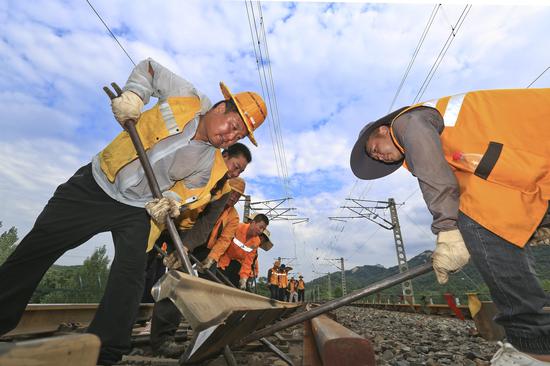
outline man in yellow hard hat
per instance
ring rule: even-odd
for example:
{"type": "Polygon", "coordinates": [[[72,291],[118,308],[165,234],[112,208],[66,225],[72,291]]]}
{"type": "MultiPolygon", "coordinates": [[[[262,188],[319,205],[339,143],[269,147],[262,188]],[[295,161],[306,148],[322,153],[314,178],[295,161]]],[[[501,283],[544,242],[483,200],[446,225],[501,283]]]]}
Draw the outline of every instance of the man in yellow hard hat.
{"type": "Polygon", "coordinates": [[[180,212],[200,206],[210,201],[212,189],[226,176],[227,170],[219,148],[225,148],[247,136],[255,144],[253,133],[263,122],[267,114],[265,103],[258,94],[250,92],[232,94],[224,84],[220,84],[224,99],[214,105],[188,81],[176,75],[152,59],[148,59],[139,63],[133,70],[125,86],[122,95],[112,101],[112,109],[115,117],[123,127],[128,120],[136,120],[136,128],[144,146],[164,197],[160,200],[153,199],[146,178],[128,134],[124,130],[88,164],[79,169],[69,180],[58,188],[37,219],[33,228],[22,240],[15,251],[0,268],[0,335],[8,332],[17,325],[34,290],[47,270],[65,251],[75,248],[97,234],[110,231],[113,237],[115,254],[104,296],[88,331],[99,336],[101,343],[99,362],[104,365],[116,363],[130,349],[130,338],[143,289],[147,242],[161,231],[167,215],[178,216],[180,212]],[[151,97],[158,98],[158,104],[142,113],[143,107],[151,97]]]}
{"type": "Polygon", "coordinates": [[[400,109],[364,127],[353,149],[350,160],[353,173],[361,179],[375,179],[388,175],[403,165],[417,178],[425,201],[433,216],[432,231],[437,235],[436,246],[432,259],[437,280],[442,284],[447,282],[449,274],[459,271],[471,258],[487,285],[499,313],[495,320],[504,327],[507,339],[492,361],[492,365],[543,365],[550,361],[550,314],[543,309],[550,301],[534,271],[529,240],[540,240],[550,232],[549,202],[550,198],[550,88],[534,89],[483,90],[440,98],[400,109]]]}

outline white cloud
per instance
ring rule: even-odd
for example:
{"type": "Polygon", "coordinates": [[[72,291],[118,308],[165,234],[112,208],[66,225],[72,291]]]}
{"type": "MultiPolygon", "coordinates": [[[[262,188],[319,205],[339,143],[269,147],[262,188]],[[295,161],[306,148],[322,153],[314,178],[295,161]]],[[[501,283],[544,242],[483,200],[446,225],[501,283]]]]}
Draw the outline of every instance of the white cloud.
{"type": "MultiPolygon", "coordinates": [[[[356,182],[349,169],[349,152],[362,125],[385,114],[434,5],[428,4],[347,4],[261,2],[291,186],[298,215],[309,217],[310,223],[295,225],[293,234],[288,223],[272,223],[274,250],[261,254],[262,274],[275,256],[299,256],[297,269],[311,278],[312,263],[321,270],[332,268],[315,263],[315,257],[346,257],[348,267],[369,263],[395,264],[392,233],[361,219],[344,224],[327,220],[327,216],[348,214],[339,208],[347,196],[386,200],[389,196],[407,203],[399,208],[403,234],[409,257],[434,245],[429,229],[430,219],[414,179],[404,170],[374,183],[356,182]]],[[[41,1],[32,3],[10,1],[0,4],[0,20],[3,32],[0,42],[0,108],[4,111],[0,141],[0,192],[3,202],[0,220],[25,234],[57,185],[65,181],[78,167],[84,164],[119,132],[101,87],[113,81],[123,84],[133,66],[85,2],[41,1]]],[[[233,91],[261,90],[244,2],[192,1],[166,1],[161,4],[97,1],[92,2],[135,61],[151,56],[197,85],[215,101],[221,98],[217,83],[223,79],[233,91]]],[[[474,5],[425,94],[424,100],[474,89],[524,87],[549,65],[550,49],[546,45],[550,7],[474,5]]],[[[395,107],[411,102],[465,4],[443,3],[395,107]]],[[[253,200],[270,199],[285,192],[281,187],[267,123],[257,134],[261,148],[253,148],[254,162],[245,174],[253,200]]],[[[63,258],[61,263],[75,263],[101,243],[111,242],[104,234],[63,258]]],[[[546,86],[550,79],[548,72],[534,86],[546,86]]]]}

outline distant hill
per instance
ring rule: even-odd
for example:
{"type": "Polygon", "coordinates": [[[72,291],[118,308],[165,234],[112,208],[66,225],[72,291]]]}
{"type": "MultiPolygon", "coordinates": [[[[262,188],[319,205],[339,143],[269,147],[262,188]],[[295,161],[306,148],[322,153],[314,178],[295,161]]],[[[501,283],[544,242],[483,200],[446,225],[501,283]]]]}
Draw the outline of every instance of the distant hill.
{"type": "MultiPolygon", "coordinates": [[[[433,299],[434,303],[444,303],[443,294],[449,292],[460,298],[461,303],[466,303],[466,292],[478,292],[482,300],[490,298],[487,287],[471,261],[462,271],[451,275],[449,282],[445,285],[439,285],[433,272],[412,280],[415,297],[417,301],[423,295],[433,299]]],[[[348,293],[356,289],[362,288],[399,272],[398,265],[388,268],[378,264],[359,266],[345,271],[346,285],[348,293]]],[[[533,255],[536,261],[535,268],[544,287],[548,292],[550,288],[550,246],[542,246],[532,247],[533,255]]],[[[306,287],[310,291],[316,284],[320,286],[321,298],[328,298],[328,280],[326,275],[307,282],[306,287]]],[[[333,298],[341,296],[341,272],[335,272],[330,274],[331,285],[333,298]]],[[[431,260],[432,251],[425,251],[407,261],[410,269],[431,260]]],[[[401,284],[380,292],[384,299],[389,295],[393,295],[395,300],[402,293],[401,284]]]]}

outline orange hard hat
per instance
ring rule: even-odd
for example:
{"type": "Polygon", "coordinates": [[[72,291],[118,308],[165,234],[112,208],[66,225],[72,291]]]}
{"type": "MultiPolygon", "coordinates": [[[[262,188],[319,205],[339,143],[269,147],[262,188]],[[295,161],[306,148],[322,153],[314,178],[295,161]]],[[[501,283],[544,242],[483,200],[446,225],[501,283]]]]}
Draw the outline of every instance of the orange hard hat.
{"type": "Polygon", "coordinates": [[[240,115],[244,122],[248,131],[248,136],[251,142],[256,146],[258,146],[253,134],[254,131],[263,123],[267,116],[267,110],[266,105],[261,96],[253,92],[243,92],[233,95],[226,85],[222,82],[220,82],[220,87],[223,95],[226,100],[230,99],[235,103],[240,115]]]}

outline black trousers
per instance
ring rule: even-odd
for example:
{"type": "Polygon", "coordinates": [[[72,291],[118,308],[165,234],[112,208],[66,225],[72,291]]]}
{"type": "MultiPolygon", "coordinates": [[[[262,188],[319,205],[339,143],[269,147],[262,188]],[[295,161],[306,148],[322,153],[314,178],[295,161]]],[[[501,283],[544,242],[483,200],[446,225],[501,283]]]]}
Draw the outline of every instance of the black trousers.
{"type": "Polygon", "coordinates": [[[235,260],[231,260],[229,264],[224,270],[220,270],[230,281],[235,287],[239,288],[239,285],[240,277],[239,273],[241,269],[241,263],[235,260]]]}
{"type": "Polygon", "coordinates": [[[298,289],[298,302],[304,302],[304,298],[305,290],[303,289],[298,289]]]}
{"type": "Polygon", "coordinates": [[[270,293],[270,298],[273,299],[278,300],[278,285],[271,284],[269,285],[270,293]]]}
{"type": "Polygon", "coordinates": [[[96,184],[91,172],[91,163],[79,169],[66,183],[59,186],[37,219],[32,229],[23,239],[12,254],[0,268],[0,334],[7,333],[17,325],[34,291],[45,273],[58,258],[68,250],[78,247],[98,233],[110,231],[114,240],[115,253],[104,295],[88,331],[99,336],[102,345],[99,358],[100,362],[107,364],[120,360],[123,354],[130,351],[130,338],[144,286],[145,253],[150,226],[149,217],[144,209],[123,204],[112,199],[96,184]]]}

